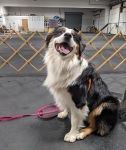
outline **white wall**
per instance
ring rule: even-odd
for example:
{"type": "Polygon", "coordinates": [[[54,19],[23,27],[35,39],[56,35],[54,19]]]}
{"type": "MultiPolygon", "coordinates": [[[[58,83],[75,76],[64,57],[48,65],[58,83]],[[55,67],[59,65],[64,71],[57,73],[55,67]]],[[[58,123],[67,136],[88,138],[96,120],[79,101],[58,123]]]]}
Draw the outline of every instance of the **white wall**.
{"type": "Polygon", "coordinates": [[[5,7],[0,6],[0,15],[7,15],[8,13],[7,8],[5,7]]]}
{"type": "MultiPolygon", "coordinates": [[[[120,14],[120,19],[119,26],[119,30],[125,35],[126,35],[126,8],[123,8],[123,12],[121,13],[120,14]],[[123,23],[124,21],[125,23],[123,23]]],[[[125,6],[126,6],[126,2],[122,5],[125,6]]]]}
{"type": "Polygon", "coordinates": [[[32,31],[36,31],[36,30],[40,32],[44,32],[44,16],[29,16],[28,18],[28,22],[29,30],[32,31]]]}
{"type": "Polygon", "coordinates": [[[100,14],[99,25],[99,29],[103,28],[103,27],[105,24],[105,10],[103,10],[100,14]]]}
{"type": "Polygon", "coordinates": [[[110,10],[109,24],[110,23],[112,24],[110,24],[108,29],[111,34],[116,34],[118,32],[118,28],[116,27],[116,23],[118,25],[120,13],[120,4],[115,6],[110,10]]]}
{"type": "Polygon", "coordinates": [[[4,7],[0,6],[0,17],[1,15],[0,22],[0,28],[2,25],[6,25],[6,21],[5,17],[8,13],[7,9],[4,7]]]}
{"type": "MultiPolygon", "coordinates": [[[[123,8],[123,12],[126,12],[126,8],[123,8]]],[[[126,2],[124,2],[123,6],[126,6],[126,2]]]]}
{"type": "Polygon", "coordinates": [[[18,16],[27,16],[31,14],[34,14],[38,16],[43,16],[47,17],[52,18],[57,15],[62,17],[62,18],[66,17],[64,16],[65,12],[83,12],[82,19],[82,29],[80,30],[85,31],[86,31],[88,26],[90,25],[91,27],[93,24],[93,14],[92,9],[84,9],[80,8],[82,9],[70,8],[44,8],[28,7],[20,7],[22,8],[16,7],[9,7],[7,8],[8,10],[9,15],[18,16]]]}
{"type": "Polygon", "coordinates": [[[94,25],[99,31],[99,27],[100,15],[98,15],[99,13],[99,11],[97,15],[97,13],[94,13],[95,17],[94,15],[94,25]]]}
{"type": "Polygon", "coordinates": [[[112,23],[102,31],[104,32],[102,33],[107,33],[111,32],[112,34],[116,34],[118,29],[114,23],[117,23],[118,24],[119,19],[119,15],[120,5],[116,6],[114,6],[113,9],[109,10],[109,8],[105,8],[107,9],[100,11],[102,12],[98,11],[94,13],[94,15],[98,14],[100,15],[94,16],[94,20],[95,24],[94,24],[97,29],[100,30],[101,30],[102,27],[108,23],[112,23]]]}
{"type": "Polygon", "coordinates": [[[35,31],[37,30],[41,32],[44,32],[44,16],[7,16],[6,19],[6,26],[9,30],[11,25],[11,28],[15,30],[15,31],[19,31],[19,26],[22,26],[22,19],[28,19],[28,27],[29,31],[35,31]]]}
{"type": "MultiPolygon", "coordinates": [[[[59,7],[61,11],[61,16],[64,17],[64,12],[70,12],[72,11],[77,12],[79,11],[84,13],[84,15],[82,17],[82,31],[86,31],[88,26],[92,26],[93,24],[93,22],[92,9],[97,8],[102,9],[100,8],[106,9],[108,8],[109,0],[97,0],[99,1],[93,0],[45,0],[40,0],[36,1],[30,0],[0,0],[0,5],[8,7],[10,6],[12,7],[8,9],[10,14],[10,15],[25,16],[29,15],[30,14],[34,14],[34,13],[39,16],[43,16],[41,15],[52,17],[55,15],[60,14],[59,11],[59,7]],[[82,10],[76,9],[76,10],[73,8],[79,8],[82,10]],[[36,8],[33,8],[34,7],[36,8]]],[[[106,19],[106,14],[105,16],[105,21],[106,19]]]]}
{"type": "MultiPolygon", "coordinates": [[[[101,11],[98,11],[94,13],[94,25],[98,30],[101,30],[108,23],[108,17],[109,15],[108,14],[109,9],[105,9],[101,11]],[[96,14],[99,14],[99,15],[96,15],[96,14]],[[95,15],[96,15],[96,16],[95,15]]],[[[107,28],[105,28],[103,31],[104,33],[107,33],[107,28]]]]}
{"type": "MultiPolygon", "coordinates": [[[[94,15],[99,13],[100,15],[94,17],[95,22],[95,26],[99,29],[101,29],[105,24],[110,23],[108,27],[103,30],[104,33],[108,33],[115,34],[119,31],[121,31],[125,36],[126,34],[126,8],[124,8],[122,13],[120,13],[120,10],[121,4],[120,4],[113,6],[111,10],[108,9],[110,8],[105,8],[105,11],[100,12],[102,13],[98,12],[94,13],[94,15]],[[117,25],[119,26],[116,26],[117,25]]],[[[126,2],[122,5],[125,6],[126,6],[126,2]]]]}
{"type": "MultiPolygon", "coordinates": [[[[126,35],[126,23],[122,23],[125,22],[126,22],[126,10],[124,7],[123,12],[120,13],[120,10],[121,4],[119,4],[114,6],[113,6],[111,10],[110,11],[109,23],[111,23],[111,25],[109,25],[108,32],[113,33],[111,34],[115,34],[119,31],[120,31],[124,34],[126,35]],[[116,27],[116,23],[117,25],[120,27],[116,27]]],[[[124,6],[126,6],[126,2],[125,1],[124,6]]]]}

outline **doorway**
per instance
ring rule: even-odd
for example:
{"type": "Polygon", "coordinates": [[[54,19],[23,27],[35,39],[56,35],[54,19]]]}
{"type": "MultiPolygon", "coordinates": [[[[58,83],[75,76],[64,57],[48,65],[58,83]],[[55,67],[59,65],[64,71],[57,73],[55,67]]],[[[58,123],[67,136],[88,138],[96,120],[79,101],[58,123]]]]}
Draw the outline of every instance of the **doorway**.
{"type": "Polygon", "coordinates": [[[82,17],[83,13],[81,12],[65,12],[65,26],[69,28],[75,28],[79,30],[81,30],[82,24],[82,17]]]}
{"type": "Polygon", "coordinates": [[[28,19],[22,19],[22,26],[25,32],[28,32],[28,19]]]}

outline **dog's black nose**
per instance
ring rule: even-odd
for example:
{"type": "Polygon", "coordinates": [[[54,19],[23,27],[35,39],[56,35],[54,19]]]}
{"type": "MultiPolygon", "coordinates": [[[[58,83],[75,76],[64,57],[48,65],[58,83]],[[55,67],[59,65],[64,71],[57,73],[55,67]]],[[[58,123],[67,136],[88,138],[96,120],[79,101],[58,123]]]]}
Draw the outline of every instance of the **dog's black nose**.
{"type": "Polygon", "coordinates": [[[65,33],[64,36],[66,40],[71,40],[69,39],[73,36],[69,33],[65,33]]]}

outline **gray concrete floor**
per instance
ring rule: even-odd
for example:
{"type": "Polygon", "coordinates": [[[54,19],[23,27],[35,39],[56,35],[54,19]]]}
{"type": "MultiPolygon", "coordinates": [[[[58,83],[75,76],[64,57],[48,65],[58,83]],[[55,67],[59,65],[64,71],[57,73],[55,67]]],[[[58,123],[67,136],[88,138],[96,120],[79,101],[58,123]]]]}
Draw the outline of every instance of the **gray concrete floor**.
{"type": "MultiPolygon", "coordinates": [[[[70,127],[70,122],[69,118],[62,121],[56,118],[51,120],[47,121],[42,120],[37,117],[26,117],[24,118],[7,122],[0,122],[0,150],[46,150],[50,149],[54,150],[65,150],[63,149],[70,150],[68,149],[75,150],[124,150],[126,149],[125,145],[126,141],[126,122],[118,123],[112,132],[108,135],[104,137],[100,137],[93,134],[89,136],[85,139],[81,141],[78,141],[74,143],[67,143],[63,141],[65,133],[69,131],[70,127]]],[[[45,87],[41,86],[45,79],[45,75],[41,77],[0,77],[0,116],[17,115],[21,114],[34,113],[41,107],[49,104],[54,102],[53,98],[45,87]]],[[[112,92],[120,93],[119,98],[122,99],[122,95],[126,87],[126,74],[101,74],[104,80],[108,85],[112,92]]]]}

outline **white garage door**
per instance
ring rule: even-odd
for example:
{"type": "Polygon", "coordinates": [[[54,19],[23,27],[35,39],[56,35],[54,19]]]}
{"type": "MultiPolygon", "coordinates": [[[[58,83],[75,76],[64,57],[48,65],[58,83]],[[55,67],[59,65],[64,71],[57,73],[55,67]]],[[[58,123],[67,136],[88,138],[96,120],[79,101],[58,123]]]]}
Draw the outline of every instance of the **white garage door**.
{"type": "Polygon", "coordinates": [[[109,32],[113,34],[116,34],[118,29],[117,30],[116,23],[118,24],[119,19],[119,15],[120,9],[118,6],[118,8],[114,8],[110,10],[109,24],[110,23],[112,24],[110,25],[109,26],[109,32]]]}

